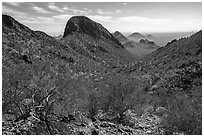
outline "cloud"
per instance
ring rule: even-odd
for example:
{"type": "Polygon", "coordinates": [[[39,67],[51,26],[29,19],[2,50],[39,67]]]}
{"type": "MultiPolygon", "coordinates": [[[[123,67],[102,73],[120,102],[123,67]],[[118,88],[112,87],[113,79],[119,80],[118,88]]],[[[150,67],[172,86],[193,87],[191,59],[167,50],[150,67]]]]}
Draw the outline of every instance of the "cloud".
{"type": "Polygon", "coordinates": [[[114,12],[119,13],[121,12],[121,10],[117,10],[114,12]]]}
{"type": "Polygon", "coordinates": [[[48,6],[48,7],[53,10],[63,13],[64,11],[58,7],[54,5],[56,4],[52,3],[48,6]]]}
{"type": "Polygon", "coordinates": [[[21,2],[7,2],[7,4],[14,6],[19,6],[21,2]]]}
{"type": "Polygon", "coordinates": [[[5,13],[11,13],[14,12],[12,13],[16,12],[12,9],[6,6],[2,6],[2,12],[5,13]]]}
{"type": "Polygon", "coordinates": [[[43,17],[40,16],[36,18],[42,20],[49,22],[52,22],[54,20],[52,18],[48,17],[43,17]]]}
{"type": "Polygon", "coordinates": [[[111,14],[113,13],[108,11],[104,11],[101,9],[96,9],[96,12],[99,14],[103,15],[107,14],[111,14]]]}
{"type": "Polygon", "coordinates": [[[52,13],[40,7],[34,6],[33,9],[41,13],[48,14],[52,13]]]}
{"type": "Polygon", "coordinates": [[[75,15],[65,14],[60,14],[62,15],[57,15],[53,16],[53,18],[58,19],[65,21],[66,21],[73,16],[75,15]]]}
{"type": "Polygon", "coordinates": [[[75,9],[66,7],[63,7],[63,10],[65,10],[74,14],[89,14],[87,11],[75,9]]]}
{"type": "Polygon", "coordinates": [[[162,19],[164,18],[160,19],[151,19],[146,17],[134,16],[131,16],[127,17],[121,17],[116,20],[125,22],[140,23],[155,23],[162,24],[166,23],[170,21],[170,19],[165,19],[167,18],[162,19]]]}
{"type": "Polygon", "coordinates": [[[24,20],[22,20],[23,23],[34,24],[54,24],[55,23],[54,19],[47,17],[31,17],[33,18],[28,18],[24,20]]]}
{"type": "MultiPolygon", "coordinates": [[[[113,22],[112,17],[110,16],[105,16],[91,15],[87,15],[87,17],[95,21],[102,22],[113,22]]],[[[58,21],[61,20],[62,21],[66,21],[72,17],[72,16],[76,16],[73,14],[60,14],[62,15],[57,15],[53,16],[54,19],[58,19],[58,21]]]]}
{"type": "Polygon", "coordinates": [[[63,7],[63,10],[68,10],[68,7],[63,7]]]}
{"type": "Polygon", "coordinates": [[[104,22],[113,22],[112,17],[113,16],[107,16],[93,15],[90,15],[86,16],[93,20],[95,21],[104,22]]]}
{"type": "Polygon", "coordinates": [[[188,30],[195,30],[199,28],[202,28],[202,22],[201,20],[191,19],[185,19],[177,20],[164,18],[160,18],[154,19],[145,17],[131,16],[127,17],[123,17],[117,18],[111,23],[109,23],[111,27],[109,28],[112,30],[118,30],[126,32],[132,32],[136,31],[143,32],[171,32],[175,31],[179,32],[184,32],[188,30]]]}
{"type": "Polygon", "coordinates": [[[80,10],[72,9],[70,10],[75,14],[88,14],[88,12],[80,10]]]}
{"type": "Polygon", "coordinates": [[[17,11],[6,6],[3,6],[2,4],[2,13],[7,13],[8,14],[15,15],[17,17],[25,17],[27,14],[28,13],[17,11]]]}
{"type": "Polygon", "coordinates": [[[89,13],[93,12],[93,10],[86,8],[84,8],[85,11],[89,13]]]}
{"type": "Polygon", "coordinates": [[[97,9],[97,13],[100,14],[105,14],[101,9],[97,9]]]}

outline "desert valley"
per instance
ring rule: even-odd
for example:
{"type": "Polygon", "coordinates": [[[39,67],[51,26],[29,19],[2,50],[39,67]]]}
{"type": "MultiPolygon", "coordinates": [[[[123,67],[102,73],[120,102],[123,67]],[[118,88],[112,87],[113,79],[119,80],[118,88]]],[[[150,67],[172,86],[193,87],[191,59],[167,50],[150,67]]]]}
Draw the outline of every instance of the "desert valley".
{"type": "Polygon", "coordinates": [[[187,37],[174,38],[162,46],[157,43],[153,34],[145,35],[135,31],[129,35],[125,35],[117,29],[113,34],[101,24],[85,16],[73,16],[68,19],[64,28],[64,33],[57,37],[51,36],[42,31],[33,30],[10,15],[2,14],[2,134],[17,135],[124,135],[194,135],[202,134],[202,30],[198,31],[187,37]]]}

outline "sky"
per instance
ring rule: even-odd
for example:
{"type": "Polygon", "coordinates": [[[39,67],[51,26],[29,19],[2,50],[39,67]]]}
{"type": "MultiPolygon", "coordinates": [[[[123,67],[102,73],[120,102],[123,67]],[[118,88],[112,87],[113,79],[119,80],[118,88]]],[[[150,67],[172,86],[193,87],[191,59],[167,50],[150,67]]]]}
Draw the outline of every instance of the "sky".
{"type": "Polygon", "coordinates": [[[51,35],[56,35],[63,34],[65,26],[68,20],[73,16],[86,16],[95,21],[101,24],[111,32],[118,31],[125,33],[131,33],[135,32],[146,33],[152,33],[175,32],[185,32],[198,31],[202,29],[202,2],[171,2],[173,3],[167,2],[114,2],[65,2],[17,2],[8,2],[10,3],[2,2],[2,13],[9,15],[13,17],[18,21],[29,27],[34,30],[40,30],[45,32],[51,35]]]}

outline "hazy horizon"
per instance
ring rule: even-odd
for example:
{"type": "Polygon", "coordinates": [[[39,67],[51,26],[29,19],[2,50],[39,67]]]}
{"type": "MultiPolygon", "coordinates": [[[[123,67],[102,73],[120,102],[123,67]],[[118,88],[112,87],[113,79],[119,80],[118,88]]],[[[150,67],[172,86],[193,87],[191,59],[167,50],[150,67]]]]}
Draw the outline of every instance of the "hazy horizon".
{"type": "MultiPolygon", "coordinates": [[[[203,29],[192,31],[183,32],[185,31],[181,32],[138,32],[136,31],[126,32],[118,31],[123,34],[125,36],[127,36],[133,33],[139,33],[143,35],[149,35],[147,34],[155,35],[170,34],[193,34],[201,30],[203,29]]],[[[64,31],[60,33],[59,32],[55,33],[50,33],[51,36],[56,36],[63,35],[64,31]]],[[[117,31],[119,30],[115,30],[115,31],[111,31],[109,32],[113,34],[116,31],[117,31]]]]}
{"type": "Polygon", "coordinates": [[[57,35],[63,34],[65,26],[68,20],[73,16],[86,16],[95,21],[101,24],[111,32],[118,31],[125,33],[126,32],[154,33],[187,32],[196,32],[202,29],[202,3],[200,2],[146,2],[80,2],[19,2],[2,2],[2,13],[5,14],[10,15],[22,23],[34,30],[40,30],[45,32],[50,35],[56,36],[57,35]]]}

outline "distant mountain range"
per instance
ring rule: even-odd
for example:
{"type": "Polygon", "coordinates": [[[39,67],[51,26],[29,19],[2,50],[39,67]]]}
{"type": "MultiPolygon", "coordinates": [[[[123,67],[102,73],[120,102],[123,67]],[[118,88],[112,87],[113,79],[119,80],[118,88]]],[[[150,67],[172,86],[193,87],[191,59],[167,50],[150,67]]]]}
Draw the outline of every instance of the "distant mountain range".
{"type": "Polygon", "coordinates": [[[113,34],[121,43],[122,44],[123,44],[126,49],[133,54],[139,56],[143,56],[148,54],[159,48],[161,46],[156,45],[153,41],[148,40],[148,39],[152,39],[153,37],[153,36],[149,34],[150,35],[145,36],[139,33],[133,33],[129,35],[126,38],[121,32],[117,31],[113,34]]]}
{"type": "Polygon", "coordinates": [[[127,38],[128,38],[134,41],[137,41],[146,37],[141,34],[137,32],[134,33],[133,33],[127,36],[127,38]]]}
{"type": "Polygon", "coordinates": [[[152,48],[155,49],[153,48],[157,49],[161,47],[157,45],[152,41],[147,40],[149,39],[142,39],[139,41],[139,45],[140,44],[145,47],[146,45],[146,48],[152,48]]]}

